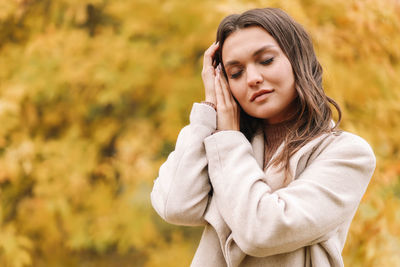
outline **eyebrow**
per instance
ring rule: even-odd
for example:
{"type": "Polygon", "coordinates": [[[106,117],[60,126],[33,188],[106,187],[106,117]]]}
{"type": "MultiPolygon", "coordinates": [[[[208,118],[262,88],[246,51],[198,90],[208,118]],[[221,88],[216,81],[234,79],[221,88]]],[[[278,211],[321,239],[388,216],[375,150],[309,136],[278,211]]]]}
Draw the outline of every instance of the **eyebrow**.
{"type": "MultiPolygon", "coordinates": [[[[273,45],[266,45],[262,47],[255,51],[252,56],[255,57],[267,50],[269,50],[271,48],[276,47],[273,45]]],[[[229,67],[230,66],[239,64],[240,62],[236,60],[230,60],[232,61],[228,61],[225,65],[225,67],[229,67]]]]}

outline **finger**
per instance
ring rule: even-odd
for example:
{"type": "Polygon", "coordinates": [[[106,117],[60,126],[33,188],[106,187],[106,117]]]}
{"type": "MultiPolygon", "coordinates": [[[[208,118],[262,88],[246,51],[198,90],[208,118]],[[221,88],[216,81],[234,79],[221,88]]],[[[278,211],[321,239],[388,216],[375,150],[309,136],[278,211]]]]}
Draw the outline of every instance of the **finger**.
{"type": "Polygon", "coordinates": [[[213,57],[215,53],[216,50],[218,49],[219,45],[218,43],[214,43],[205,51],[204,56],[204,60],[203,65],[202,76],[203,80],[205,83],[206,88],[211,89],[213,86],[215,75],[215,69],[213,65],[212,66],[213,57]]]}
{"type": "Polygon", "coordinates": [[[214,80],[214,86],[216,95],[217,103],[217,108],[218,106],[220,107],[225,106],[225,98],[222,91],[220,80],[220,74],[218,71],[214,80]]]}
{"type": "Polygon", "coordinates": [[[224,97],[224,100],[226,104],[230,103],[233,104],[233,98],[231,92],[229,88],[229,86],[226,81],[224,76],[222,74],[221,66],[220,64],[217,68],[217,72],[219,73],[219,81],[222,93],[224,97]]]}
{"type": "Polygon", "coordinates": [[[225,78],[221,73],[221,69],[219,67],[219,74],[220,72],[219,78],[222,90],[225,100],[226,103],[229,103],[233,101],[233,98],[230,90],[225,78]]]}
{"type": "Polygon", "coordinates": [[[222,70],[221,73],[221,83],[224,87],[225,88],[226,88],[229,93],[229,95],[233,100],[233,96],[229,86],[229,84],[225,76],[225,75],[222,74],[222,70]]]}
{"type": "Polygon", "coordinates": [[[206,68],[210,66],[213,67],[213,58],[215,54],[215,53],[219,47],[219,43],[217,42],[218,43],[214,43],[205,51],[204,55],[203,64],[203,68],[206,68]]]}

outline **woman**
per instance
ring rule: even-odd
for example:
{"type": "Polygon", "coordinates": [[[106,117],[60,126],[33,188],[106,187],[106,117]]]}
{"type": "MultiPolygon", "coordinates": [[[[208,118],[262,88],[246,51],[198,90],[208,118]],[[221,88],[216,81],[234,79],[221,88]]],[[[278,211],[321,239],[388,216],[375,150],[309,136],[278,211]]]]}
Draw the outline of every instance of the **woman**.
{"type": "Polygon", "coordinates": [[[190,116],[190,124],[182,129],[178,137],[175,149],[161,167],[151,195],[152,203],[155,209],[162,218],[171,223],[185,225],[205,225],[199,246],[192,262],[192,266],[344,266],[341,254],[350,224],[375,168],[375,157],[369,145],[361,138],[350,133],[338,130],[338,123],[332,123],[331,103],[341,117],[340,107],[325,94],[322,87],[322,69],[315,55],[310,38],[303,28],[280,9],[267,8],[250,10],[239,15],[229,15],[219,25],[216,42],[205,52],[202,75],[205,88],[206,101],[194,104],[190,116]]]}

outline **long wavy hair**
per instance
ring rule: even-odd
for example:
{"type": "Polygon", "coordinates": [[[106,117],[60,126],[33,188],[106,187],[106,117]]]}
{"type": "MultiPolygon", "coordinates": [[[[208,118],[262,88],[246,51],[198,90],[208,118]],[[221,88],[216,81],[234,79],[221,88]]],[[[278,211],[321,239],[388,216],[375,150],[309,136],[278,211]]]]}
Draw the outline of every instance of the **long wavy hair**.
{"type": "MultiPolygon", "coordinates": [[[[223,19],[218,28],[216,41],[220,44],[219,49],[214,56],[215,64],[222,63],[222,49],[224,42],[230,35],[236,31],[247,27],[256,26],[260,27],[267,31],[276,41],[290,62],[293,70],[295,82],[295,88],[298,95],[296,99],[297,103],[296,119],[292,129],[286,134],[284,147],[282,151],[270,164],[281,165],[285,170],[287,175],[290,175],[289,166],[290,157],[309,141],[324,133],[338,131],[338,126],[342,117],[339,105],[325,94],[322,84],[322,68],[316,57],[311,39],[303,27],[282,10],[277,8],[251,9],[241,14],[236,14],[230,15],[223,19]],[[330,104],[337,110],[338,116],[338,120],[334,126],[331,125],[332,117],[332,112],[330,104]]],[[[253,138],[255,133],[262,123],[262,120],[252,117],[241,110],[240,129],[249,141],[253,138]]]]}

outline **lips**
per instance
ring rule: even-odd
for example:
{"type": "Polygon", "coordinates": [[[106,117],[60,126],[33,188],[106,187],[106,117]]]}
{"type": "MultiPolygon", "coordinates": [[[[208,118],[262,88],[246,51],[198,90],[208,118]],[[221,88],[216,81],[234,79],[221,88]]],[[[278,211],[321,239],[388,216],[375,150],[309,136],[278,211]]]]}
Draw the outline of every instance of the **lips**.
{"type": "Polygon", "coordinates": [[[250,101],[251,102],[255,101],[257,98],[263,95],[271,93],[275,90],[272,89],[264,89],[260,90],[256,92],[251,96],[250,101]]]}

